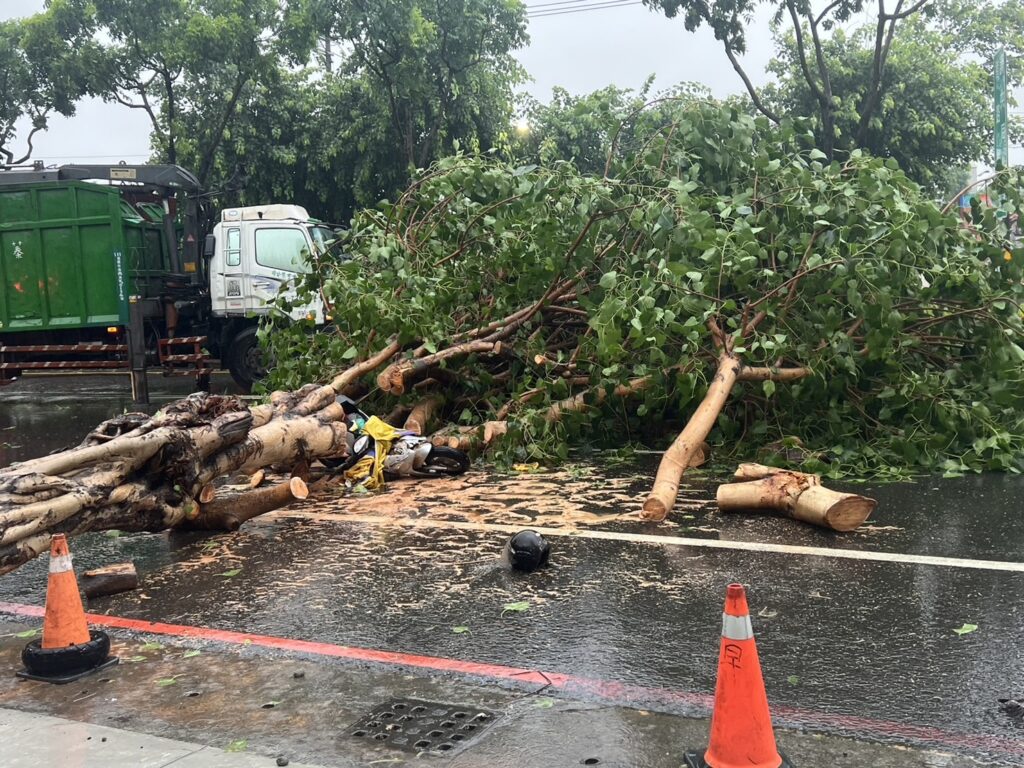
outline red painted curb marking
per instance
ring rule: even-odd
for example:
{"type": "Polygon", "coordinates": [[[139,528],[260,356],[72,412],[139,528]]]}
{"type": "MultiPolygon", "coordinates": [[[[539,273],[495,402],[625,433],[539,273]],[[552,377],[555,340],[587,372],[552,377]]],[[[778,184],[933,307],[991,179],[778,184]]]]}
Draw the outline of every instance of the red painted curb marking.
{"type": "MultiPolygon", "coordinates": [[[[494,664],[371,649],[187,625],[179,625],[98,614],[86,614],[89,625],[236,645],[246,645],[372,663],[426,669],[488,679],[534,684],[569,693],[586,693],[613,703],[682,705],[703,710],[709,715],[713,704],[712,695],[648,687],[494,664]]],[[[830,714],[788,707],[773,707],[774,712],[792,725],[832,729],[855,735],[872,734],[881,739],[899,739],[910,742],[938,744],[959,750],[974,748],[1004,755],[1024,756],[1024,742],[979,734],[954,733],[931,727],[876,720],[842,714],[830,714]]],[[[0,612],[23,617],[43,618],[44,607],[0,601],[0,612]]]]}

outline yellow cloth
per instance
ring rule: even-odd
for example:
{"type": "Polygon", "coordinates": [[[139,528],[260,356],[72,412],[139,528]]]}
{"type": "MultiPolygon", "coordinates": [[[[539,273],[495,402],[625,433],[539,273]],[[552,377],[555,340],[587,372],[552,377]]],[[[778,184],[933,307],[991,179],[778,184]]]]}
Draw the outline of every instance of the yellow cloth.
{"type": "Polygon", "coordinates": [[[359,460],[355,465],[345,472],[345,478],[354,483],[361,483],[369,490],[375,490],[384,486],[383,467],[393,442],[401,435],[401,431],[384,422],[376,416],[372,416],[365,423],[360,431],[374,439],[376,456],[372,457],[367,456],[359,460]]]}

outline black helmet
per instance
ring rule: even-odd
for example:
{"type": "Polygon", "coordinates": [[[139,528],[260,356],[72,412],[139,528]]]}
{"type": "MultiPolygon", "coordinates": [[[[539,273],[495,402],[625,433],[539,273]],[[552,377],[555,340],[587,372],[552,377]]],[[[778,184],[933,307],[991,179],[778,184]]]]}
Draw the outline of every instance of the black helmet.
{"type": "Polygon", "coordinates": [[[547,564],[550,552],[550,545],[540,534],[531,530],[524,530],[513,535],[507,543],[505,549],[508,560],[513,569],[525,572],[531,572],[547,564]]]}

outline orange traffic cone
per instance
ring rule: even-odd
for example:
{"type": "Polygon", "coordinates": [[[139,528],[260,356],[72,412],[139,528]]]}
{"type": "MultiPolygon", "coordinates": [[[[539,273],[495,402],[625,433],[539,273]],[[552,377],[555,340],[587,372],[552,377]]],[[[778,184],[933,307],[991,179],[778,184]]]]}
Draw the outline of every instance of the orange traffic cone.
{"type": "Polygon", "coordinates": [[[117,658],[109,656],[110,638],[103,632],[89,630],[65,534],[55,534],[52,538],[42,640],[33,640],[23,649],[22,658],[26,670],[17,674],[22,677],[56,683],[68,683],[118,662],[117,658]]]}
{"type": "Polygon", "coordinates": [[[686,752],[685,759],[689,768],[792,768],[791,763],[777,748],[744,589],[739,583],[728,586],[724,612],[717,680],[709,746],[704,753],[686,752]]]}
{"type": "Polygon", "coordinates": [[[45,649],[62,648],[90,641],[89,630],[65,534],[57,534],[52,537],[43,630],[41,647],[45,649]]]}

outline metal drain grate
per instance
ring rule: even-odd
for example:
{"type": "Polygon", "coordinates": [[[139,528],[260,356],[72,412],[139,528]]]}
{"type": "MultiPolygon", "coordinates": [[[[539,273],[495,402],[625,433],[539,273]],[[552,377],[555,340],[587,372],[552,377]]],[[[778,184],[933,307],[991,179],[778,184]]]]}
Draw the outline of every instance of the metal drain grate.
{"type": "Polygon", "coordinates": [[[440,754],[449,754],[466,746],[480,736],[499,716],[495,712],[474,707],[409,699],[396,699],[378,706],[348,729],[344,735],[355,741],[362,741],[369,745],[378,745],[413,753],[430,752],[440,754]]]}

